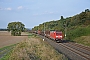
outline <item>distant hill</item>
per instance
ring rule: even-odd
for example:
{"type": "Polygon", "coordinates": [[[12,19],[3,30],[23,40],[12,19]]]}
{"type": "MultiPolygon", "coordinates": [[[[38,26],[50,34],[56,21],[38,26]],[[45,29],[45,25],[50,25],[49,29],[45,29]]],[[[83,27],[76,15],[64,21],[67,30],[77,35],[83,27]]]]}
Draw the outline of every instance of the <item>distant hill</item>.
{"type": "Polygon", "coordinates": [[[44,29],[44,23],[45,25],[45,30],[59,30],[63,32],[65,34],[66,32],[67,36],[67,39],[73,40],[74,39],[81,36],[85,35],[85,36],[90,34],[89,31],[90,33],[90,28],[89,30],[90,26],[90,10],[88,9],[84,10],[86,11],[82,11],[82,12],[71,17],[63,18],[65,17],[61,16],[60,20],[53,20],[49,22],[45,22],[39,25],[40,26],[36,26],[31,30],[37,31],[35,30],[39,30],[43,31],[44,29]],[[86,32],[86,33],[85,34],[85,32],[86,32]]]}

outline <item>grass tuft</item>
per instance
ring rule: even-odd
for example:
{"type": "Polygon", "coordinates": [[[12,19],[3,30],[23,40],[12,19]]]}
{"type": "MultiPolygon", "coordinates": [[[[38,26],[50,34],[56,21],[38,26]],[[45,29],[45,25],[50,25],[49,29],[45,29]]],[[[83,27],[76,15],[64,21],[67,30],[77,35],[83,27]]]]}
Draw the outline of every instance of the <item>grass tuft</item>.
{"type": "Polygon", "coordinates": [[[87,46],[90,46],[90,36],[83,36],[79,37],[73,40],[76,42],[87,46]]]}

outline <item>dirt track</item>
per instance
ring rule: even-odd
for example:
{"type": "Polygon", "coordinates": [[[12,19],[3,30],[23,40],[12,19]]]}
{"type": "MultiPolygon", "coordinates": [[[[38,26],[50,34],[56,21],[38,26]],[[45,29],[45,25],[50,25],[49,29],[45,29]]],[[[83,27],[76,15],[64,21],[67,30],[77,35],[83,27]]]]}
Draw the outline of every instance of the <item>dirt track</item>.
{"type": "Polygon", "coordinates": [[[24,33],[22,33],[22,36],[12,36],[11,37],[10,32],[4,31],[0,31],[0,48],[5,47],[3,46],[7,46],[18,43],[24,40],[28,37],[28,35],[24,33]]]}

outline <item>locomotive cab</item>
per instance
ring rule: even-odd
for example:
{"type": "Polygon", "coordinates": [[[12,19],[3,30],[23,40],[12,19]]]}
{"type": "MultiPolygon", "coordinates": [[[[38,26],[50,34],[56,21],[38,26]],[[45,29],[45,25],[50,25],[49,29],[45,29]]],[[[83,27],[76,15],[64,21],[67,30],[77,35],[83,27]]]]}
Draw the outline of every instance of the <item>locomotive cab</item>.
{"type": "Polygon", "coordinates": [[[63,38],[63,36],[62,32],[52,31],[50,33],[50,38],[55,40],[57,42],[61,42],[63,38]]]}
{"type": "Polygon", "coordinates": [[[56,32],[56,39],[58,39],[62,40],[63,36],[62,37],[62,32],[56,32]]]}

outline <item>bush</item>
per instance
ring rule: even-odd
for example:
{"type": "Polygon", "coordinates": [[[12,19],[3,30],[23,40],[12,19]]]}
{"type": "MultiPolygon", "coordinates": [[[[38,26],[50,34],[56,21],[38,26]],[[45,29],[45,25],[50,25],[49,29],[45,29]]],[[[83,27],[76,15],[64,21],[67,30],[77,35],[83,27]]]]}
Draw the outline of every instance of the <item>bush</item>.
{"type": "Polygon", "coordinates": [[[90,26],[86,26],[88,27],[79,27],[75,29],[71,30],[67,32],[67,39],[73,40],[74,39],[81,36],[85,36],[90,35],[90,26]]]}

